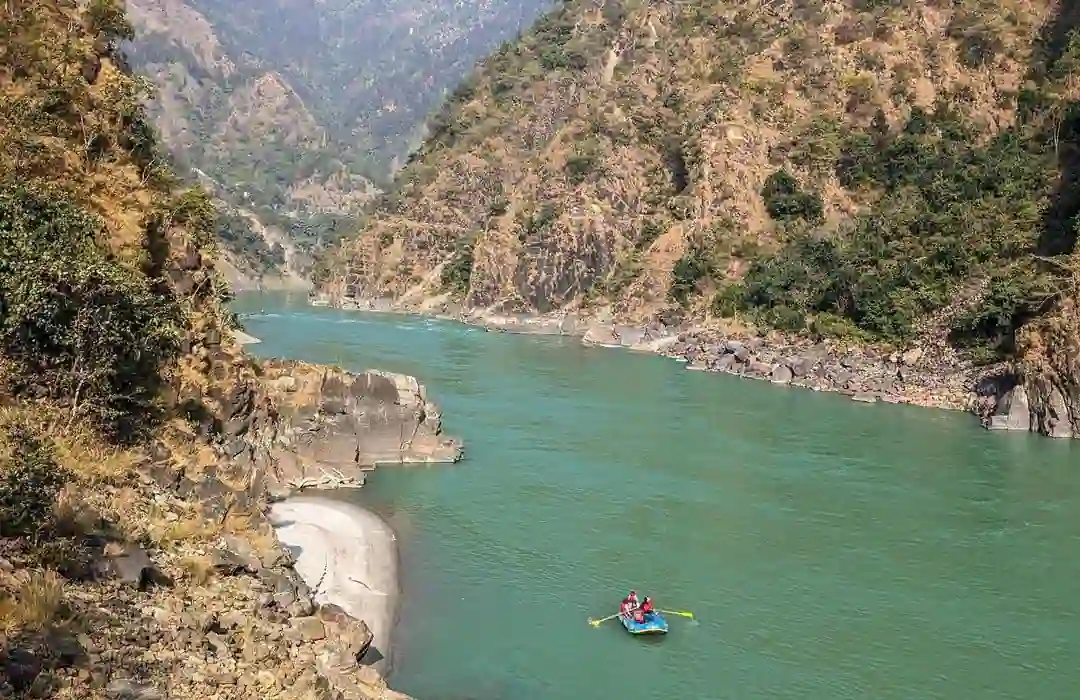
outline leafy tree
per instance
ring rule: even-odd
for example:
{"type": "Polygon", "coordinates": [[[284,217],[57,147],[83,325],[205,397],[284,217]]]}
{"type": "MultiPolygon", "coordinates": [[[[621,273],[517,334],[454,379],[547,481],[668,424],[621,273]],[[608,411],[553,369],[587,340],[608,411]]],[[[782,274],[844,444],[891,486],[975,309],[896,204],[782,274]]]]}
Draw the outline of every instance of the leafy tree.
{"type": "Polygon", "coordinates": [[[461,294],[468,293],[474,262],[474,248],[475,234],[464,237],[459,241],[451,258],[444,266],[441,273],[441,281],[444,287],[461,294]]]}
{"type": "Polygon", "coordinates": [[[696,289],[698,282],[712,274],[713,268],[706,252],[694,245],[676,263],[672,272],[672,280],[669,292],[669,297],[684,307],[688,303],[690,296],[696,289]]]}
{"type": "Polygon", "coordinates": [[[8,185],[0,188],[0,352],[18,367],[16,390],[48,395],[70,405],[71,421],[85,415],[118,437],[140,426],[151,415],[161,370],[177,351],[182,316],[172,295],[157,289],[153,280],[124,266],[97,245],[101,223],[53,191],[8,185]]]}

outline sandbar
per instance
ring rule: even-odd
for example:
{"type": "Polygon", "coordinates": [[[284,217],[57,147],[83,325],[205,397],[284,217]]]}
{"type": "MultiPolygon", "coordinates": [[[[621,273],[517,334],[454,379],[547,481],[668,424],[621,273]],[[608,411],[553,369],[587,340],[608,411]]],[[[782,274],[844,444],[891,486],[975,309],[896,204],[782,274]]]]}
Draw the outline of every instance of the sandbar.
{"type": "Polygon", "coordinates": [[[375,638],[361,663],[372,666],[385,677],[391,666],[391,634],[399,595],[398,560],[395,535],[387,523],[375,513],[343,501],[306,495],[294,497],[272,505],[269,516],[280,541],[291,550],[296,560],[295,570],[313,591],[316,602],[336,604],[352,616],[365,622],[375,638]]]}
{"type": "Polygon", "coordinates": [[[238,344],[243,345],[257,344],[262,342],[262,340],[245,332],[240,330],[233,330],[233,336],[238,344]]]}

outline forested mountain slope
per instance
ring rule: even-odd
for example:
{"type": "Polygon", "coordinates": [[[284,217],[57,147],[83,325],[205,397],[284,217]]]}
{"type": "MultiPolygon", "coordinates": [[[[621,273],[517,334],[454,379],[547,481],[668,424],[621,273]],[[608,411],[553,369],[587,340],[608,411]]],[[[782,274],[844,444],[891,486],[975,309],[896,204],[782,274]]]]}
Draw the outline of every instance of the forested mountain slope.
{"type": "MultiPolygon", "coordinates": [[[[275,248],[283,236],[303,253],[317,250],[352,228],[351,219],[388,179],[393,165],[420,137],[425,116],[441,102],[444,91],[454,85],[500,41],[513,36],[547,5],[540,0],[516,3],[485,0],[424,2],[273,0],[130,0],[128,6],[138,36],[127,52],[135,68],[152,79],[159,92],[150,109],[163,139],[181,170],[198,170],[200,179],[237,210],[222,235],[229,249],[253,271],[281,268],[285,252],[275,248]]],[[[291,267],[306,272],[305,255],[290,256],[291,267]]]]}
{"type": "Polygon", "coordinates": [[[783,0],[773,2],[572,0],[537,23],[520,41],[502,47],[454,94],[432,125],[431,135],[354,237],[323,262],[322,290],[339,296],[394,297],[407,306],[453,298],[473,307],[526,312],[611,306],[625,320],[728,317],[765,327],[906,345],[927,334],[944,337],[979,361],[1032,353],[1040,334],[1065,332],[1074,279],[1077,52],[1068,35],[1078,13],[1073,3],[1044,1],[783,0]],[[1014,331],[1027,323],[1019,345],[1014,331]]]}

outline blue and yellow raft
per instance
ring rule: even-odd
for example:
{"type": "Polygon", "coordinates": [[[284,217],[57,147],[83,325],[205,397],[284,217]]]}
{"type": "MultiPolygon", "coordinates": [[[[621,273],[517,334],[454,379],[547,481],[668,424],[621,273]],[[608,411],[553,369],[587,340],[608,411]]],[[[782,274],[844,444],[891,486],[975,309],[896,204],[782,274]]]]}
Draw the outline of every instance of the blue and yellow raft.
{"type": "Polygon", "coordinates": [[[644,615],[642,623],[634,620],[632,615],[620,615],[619,618],[626,630],[632,634],[666,634],[668,630],[668,626],[666,621],[660,614],[655,611],[650,611],[644,615]]]}

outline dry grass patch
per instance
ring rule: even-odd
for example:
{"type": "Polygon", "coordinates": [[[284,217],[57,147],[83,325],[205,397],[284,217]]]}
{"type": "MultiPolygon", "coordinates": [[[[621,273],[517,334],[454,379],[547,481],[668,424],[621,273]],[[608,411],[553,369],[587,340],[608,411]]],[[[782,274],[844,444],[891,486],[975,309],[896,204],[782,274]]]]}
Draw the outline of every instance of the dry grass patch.
{"type": "Polygon", "coordinates": [[[63,579],[53,571],[37,571],[21,570],[11,573],[0,574],[0,635],[9,638],[20,633],[39,631],[67,618],[67,610],[65,604],[65,585],[63,579]]]}
{"type": "Polygon", "coordinates": [[[215,573],[213,561],[210,557],[204,554],[189,554],[180,559],[179,565],[188,580],[197,585],[203,585],[212,579],[215,573]]]}
{"type": "Polygon", "coordinates": [[[124,450],[106,443],[92,431],[83,426],[67,426],[54,422],[46,428],[45,434],[52,439],[57,461],[89,485],[95,485],[103,483],[116,483],[131,476],[139,456],[132,450],[124,450]]]}

